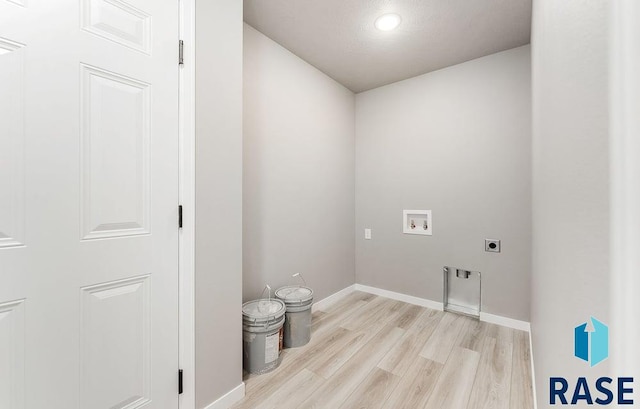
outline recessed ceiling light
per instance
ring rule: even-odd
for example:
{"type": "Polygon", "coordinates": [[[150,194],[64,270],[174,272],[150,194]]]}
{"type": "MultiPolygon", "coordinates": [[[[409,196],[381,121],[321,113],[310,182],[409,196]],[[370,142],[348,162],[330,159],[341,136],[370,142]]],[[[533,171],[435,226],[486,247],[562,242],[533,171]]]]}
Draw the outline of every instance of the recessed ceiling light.
{"type": "Polygon", "coordinates": [[[382,31],[389,31],[394,29],[398,27],[401,21],[401,17],[397,14],[392,13],[388,14],[385,14],[376,19],[375,24],[376,28],[382,31]]]}

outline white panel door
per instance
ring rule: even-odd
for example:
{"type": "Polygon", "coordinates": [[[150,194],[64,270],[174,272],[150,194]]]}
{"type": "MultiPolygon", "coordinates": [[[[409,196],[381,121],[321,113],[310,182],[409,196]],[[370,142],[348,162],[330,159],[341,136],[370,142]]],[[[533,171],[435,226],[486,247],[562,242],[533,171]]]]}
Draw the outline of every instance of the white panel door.
{"type": "Polygon", "coordinates": [[[0,409],[64,409],[177,408],[178,332],[178,236],[177,215],[178,193],[178,1],[138,0],[0,0],[0,409]]]}

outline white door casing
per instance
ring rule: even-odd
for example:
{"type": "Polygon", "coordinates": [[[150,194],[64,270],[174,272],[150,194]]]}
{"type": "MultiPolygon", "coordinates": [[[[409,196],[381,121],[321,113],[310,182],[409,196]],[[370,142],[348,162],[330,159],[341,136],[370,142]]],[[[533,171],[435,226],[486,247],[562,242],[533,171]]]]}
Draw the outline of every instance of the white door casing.
{"type": "Polygon", "coordinates": [[[178,330],[178,67],[177,63],[178,3],[147,0],[0,0],[0,408],[25,409],[177,408],[178,330]]]}

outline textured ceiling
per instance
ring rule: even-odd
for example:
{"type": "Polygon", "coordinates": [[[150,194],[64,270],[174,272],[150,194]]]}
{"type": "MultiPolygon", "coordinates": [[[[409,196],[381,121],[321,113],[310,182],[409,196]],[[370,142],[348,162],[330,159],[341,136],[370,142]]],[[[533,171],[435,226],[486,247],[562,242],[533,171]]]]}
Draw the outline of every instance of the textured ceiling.
{"type": "Polygon", "coordinates": [[[359,92],[529,43],[531,24],[531,0],[279,0],[244,0],[244,18],[247,23],[353,91],[359,92]],[[382,14],[391,12],[399,14],[403,21],[396,30],[387,32],[377,30],[374,26],[375,19],[382,14]]]}

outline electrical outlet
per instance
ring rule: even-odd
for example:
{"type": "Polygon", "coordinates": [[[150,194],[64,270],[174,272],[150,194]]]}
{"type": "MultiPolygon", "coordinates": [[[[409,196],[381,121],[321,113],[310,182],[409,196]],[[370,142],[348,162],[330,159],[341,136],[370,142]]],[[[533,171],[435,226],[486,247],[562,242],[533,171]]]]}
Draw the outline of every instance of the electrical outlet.
{"type": "Polygon", "coordinates": [[[369,228],[365,229],[364,233],[366,241],[367,240],[371,240],[372,235],[371,234],[371,229],[367,229],[369,228]]]}
{"type": "Polygon", "coordinates": [[[488,252],[493,252],[500,253],[501,251],[501,244],[500,240],[494,239],[485,239],[485,251],[488,252]]]}

